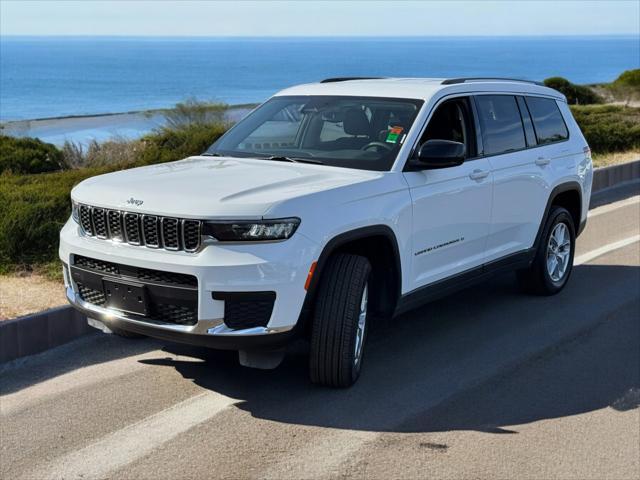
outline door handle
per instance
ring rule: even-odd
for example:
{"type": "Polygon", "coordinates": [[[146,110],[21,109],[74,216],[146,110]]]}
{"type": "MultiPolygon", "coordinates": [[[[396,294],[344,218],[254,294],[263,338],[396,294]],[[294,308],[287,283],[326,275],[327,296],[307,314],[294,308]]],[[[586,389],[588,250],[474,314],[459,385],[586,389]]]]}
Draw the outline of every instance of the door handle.
{"type": "Polygon", "coordinates": [[[538,157],[535,162],[537,166],[544,166],[549,164],[550,163],[550,159],[542,157],[538,157]]]}
{"type": "Polygon", "coordinates": [[[489,171],[487,170],[483,170],[475,169],[469,174],[469,178],[473,180],[481,180],[485,178],[489,175],[489,171]]]}

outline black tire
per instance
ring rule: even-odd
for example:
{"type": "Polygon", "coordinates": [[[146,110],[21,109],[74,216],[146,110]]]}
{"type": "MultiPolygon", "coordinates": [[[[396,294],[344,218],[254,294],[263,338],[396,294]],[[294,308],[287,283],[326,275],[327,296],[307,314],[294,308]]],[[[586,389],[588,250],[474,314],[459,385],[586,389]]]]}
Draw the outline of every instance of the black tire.
{"type": "MultiPolygon", "coordinates": [[[[313,383],[334,387],[347,387],[355,383],[360,374],[362,363],[362,352],[357,360],[355,352],[361,303],[365,288],[369,283],[371,265],[367,258],[357,255],[340,253],[330,257],[322,274],[315,303],[311,336],[310,359],[310,378],[313,383]]],[[[366,338],[367,327],[370,322],[365,321],[361,343],[363,349],[366,338]]]]}
{"type": "Polygon", "coordinates": [[[557,206],[552,206],[546,221],[534,259],[530,267],[526,269],[517,271],[517,275],[520,286],[526,292],[541,295],[554,295],[561,291],[567,283],[572,271],[575,248],[575,227],[573,219],[569,212],[565,208],[557,206]],[[570,249],[567,267],[561,278],[554,280],[548,270],[547,265],[547,254],[551,235],[554,230],[561,222],[567,227],[570,243],[570,249]]]}
{"type": "Polygon", "coordinates": [[[131,339],[136,339],[145,338],[145,336],[140,334],[123,330],[115,328],[110,328],[110,329],[114,335],[116,335],[120,337],[131,339]]]}

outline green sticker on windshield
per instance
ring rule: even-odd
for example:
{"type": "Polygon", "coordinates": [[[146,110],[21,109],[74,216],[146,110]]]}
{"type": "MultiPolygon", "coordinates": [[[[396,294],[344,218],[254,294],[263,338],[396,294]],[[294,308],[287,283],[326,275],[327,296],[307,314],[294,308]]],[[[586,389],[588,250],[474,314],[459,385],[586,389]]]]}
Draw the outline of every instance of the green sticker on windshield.
{"type": "Polygon", "coordinates": [[[397,143],[399,137],[403,130],[403,127],[392,127],[389,131],[386,138],[386,143],[397,143]]]}

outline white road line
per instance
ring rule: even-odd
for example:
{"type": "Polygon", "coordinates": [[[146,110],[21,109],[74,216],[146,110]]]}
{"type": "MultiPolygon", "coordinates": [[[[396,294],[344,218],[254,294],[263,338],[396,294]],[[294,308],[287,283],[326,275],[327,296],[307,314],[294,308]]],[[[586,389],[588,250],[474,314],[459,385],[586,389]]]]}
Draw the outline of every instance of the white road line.
{"type": "Polygon", "coordinates": [[[613,251],[627,246],[640,241],[640,235],[634,235],[634,236],[623,239],[619,241],[608,244],[596,249],[575,257],[574,262],[575,266],[583,264],[588,262],[600,256],[613,251]]]}
{"type": "Polygon", "coordinates": [[[49,463],[41,465],[38,469],[27,474],[26,478],[38,478],[91,479],[103,478],[119,468],[123,467],[144,456],[161,445],[182,433],[208,420],[235,402],[233,399],[216,393],[208,392],[191,398],[106,436],[89,446],[62,456],[49,463]]]}
{"type": "Polygon", "coordinates": [[[153,368],[144,364],[144,360],[158,358],[158,350],[130,356],[119,359],[82,367],[49,379],[44,380],[11,393],[1,396],[2,400],[0,404],[0,415],[6,416],[28,408],[49,398],[60,395],[73,389],[87,388],[92,385],[113,379],[120,376],[129,375],[143,368],[153,368]]]}
{"type": "Polygon", "coordinates": [[[640,195],[637,195],[624,200],[607,205],[601,206],[591,210],[588,213],[588,218],[592,218],[613,211],[635,204],[640,204],[640,195]]]}

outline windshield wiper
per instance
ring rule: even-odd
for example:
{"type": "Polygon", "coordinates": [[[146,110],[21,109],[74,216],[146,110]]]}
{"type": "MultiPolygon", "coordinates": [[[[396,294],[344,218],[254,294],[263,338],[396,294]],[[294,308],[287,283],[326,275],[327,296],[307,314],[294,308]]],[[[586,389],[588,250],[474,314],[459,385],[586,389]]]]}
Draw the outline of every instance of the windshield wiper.
{"type": "Polygon", "coordinates": [[[266,157],[264,158],[268,160],[279,161],[283,161],[295,163],[301,163],[320,164],[324,164],[320,160],[303,158],[292,157],[275,155],[274,156],[266,157]]]}
{"type": "Polygon", "coordinates": [[[204,152],[206,153],[202,153],[201,156],[202,156],[221,157],[222,155],[218,153],[212,153],[204,152]]]}

